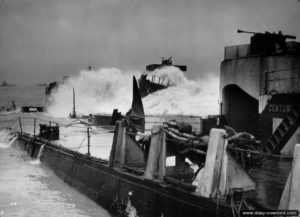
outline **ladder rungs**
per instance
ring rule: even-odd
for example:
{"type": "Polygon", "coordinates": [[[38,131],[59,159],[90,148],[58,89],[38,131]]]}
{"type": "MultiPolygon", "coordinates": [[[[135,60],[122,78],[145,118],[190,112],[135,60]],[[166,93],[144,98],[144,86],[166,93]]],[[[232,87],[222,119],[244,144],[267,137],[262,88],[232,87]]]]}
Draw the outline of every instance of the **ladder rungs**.
{"type": "Polygon", "coordinates": [[[272,139],[272,137],[267,144],[266,142],[266,146],[270,146],[271,150],[275,148],[276,146],[276,142],[273,142],[272,139]]]}
{"type": "Polygon", "coordinates": [[[279,125],[279,129],[280,127],[286,131],[288,131],[289,128],[291,126],[289,122],[282,121],[282,124],[279,125]],[[282,127],[281,127],[282,126],[282,127]]]}
{"type": "Polygon", "coordinates": [[[278,143],[282,138],[282,136],[279,136],[275,134],[273,136],[276,142],[278,143]]]}
{"type": "Polygon", "coordinates": [[[275,136],[273,136],[275,135],[271,136],[270,140],[270,144],[271,142],[273,147],[273,144],[276,144],[277,142],[275,136]]]}
{"type": "Polygon", "coordinates": [[[265,151],[269,153],[273,153],[275,150],[280,151],[284,146],[283,142],[285,142],[287,138],[287,136],[294,132],[296,126],[297,129],[297,122],[300,118],[300,110],[293,109],[282,121],[274,132],[269,138],[265,144],[264,149],[263,147],[264,151],[265,151]]]}
{"type": "Polygon", "coordinates": [[[280,137],[283,137],[288,131],[288,130],[284,128],[280,128],[280,126],[275,132],[274,134],[276,134],[276,132],[278,132],[280,137]]]}

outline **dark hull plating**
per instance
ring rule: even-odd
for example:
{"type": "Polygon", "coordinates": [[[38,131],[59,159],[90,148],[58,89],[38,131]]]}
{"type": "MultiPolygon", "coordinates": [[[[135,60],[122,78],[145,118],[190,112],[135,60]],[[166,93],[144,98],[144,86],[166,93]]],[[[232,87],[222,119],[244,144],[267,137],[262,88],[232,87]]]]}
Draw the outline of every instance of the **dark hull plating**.
{"type": "Polygon", "coordinates": [[[38,155],[41,145],[46,144],[43,155],[40,160],[44,164],[51,168],[61,179],[105,208],[114,215],[121,216],[127,216],[128,212],[135,210],[137,215],[141,217],[161,217],[198,216],[232,216],[231,208],[227,206],[221,201],[217,202],[213,200],[197,196],[181,189],[161,182],[146,180],[143,176],[139,176],[129,173],[125,170],[110,168],[107,161],[92,157],[69,150],[62,147],[47,143],[45,140],[37,139],[32,142],[32,138],[27,135],[20,135],[18,140],[20,145],[35,159],[38,155]],[[128,196],[130,191],[133,196],[128,196]]]}

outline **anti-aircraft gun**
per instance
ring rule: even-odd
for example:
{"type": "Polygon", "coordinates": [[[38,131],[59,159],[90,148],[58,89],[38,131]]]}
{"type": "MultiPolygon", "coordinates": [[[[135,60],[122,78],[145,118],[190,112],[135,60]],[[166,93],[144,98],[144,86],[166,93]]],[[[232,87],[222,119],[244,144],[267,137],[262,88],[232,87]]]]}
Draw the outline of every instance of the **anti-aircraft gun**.
{"type": "Polygon", "coordinates": [[[170,57],[166,59],[163,57],[162,58],[162,65],[172,65],[172,57],[170,57]]]}
{"type": "Polygon", "coordinates": [[[247,31],[239,30],[237,30],[237,33],[243,33],[254,34],[251,38],[250,49],[250,53],[253,54],[261,54],[280,53],[284,53],[287,51],[286,40],[287,39],[296,39],[296,37],[291,35],[285,35],[280,31],[277,33],[274,32],[272,33],[266,31],[265,33],[247,31]]]}
{"type": "Polygon", "coordinates": [[[274,36],[275,35],[279,37],[281,37],[285,39],[296,39],[296,36],[288,35],[283,35],[281,31],[277,32],[279,33],[272,32],[274,33],[271,33],[267,31],[265,31],[265,33],[254,32],[241,30],[237,30],[237,33],[245,33],[257,35],[258,34],[264,35],[271,34],[274,36]]]}

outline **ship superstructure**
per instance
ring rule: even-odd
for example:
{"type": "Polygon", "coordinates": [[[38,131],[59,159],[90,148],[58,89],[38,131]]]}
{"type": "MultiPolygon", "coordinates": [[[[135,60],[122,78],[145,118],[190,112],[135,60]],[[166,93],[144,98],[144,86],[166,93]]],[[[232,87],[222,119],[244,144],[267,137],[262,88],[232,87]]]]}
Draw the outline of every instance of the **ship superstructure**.
{"type": "Polygon", "coordinates": [[[239,131],[245,131],[250,132],[262,140],[265,145],[265,151],[278,154],[280,153],[291,155],[295,144],[300,142],[300,131],[299,124],[300,112],[299,108],[300,104],[300,43],[293,41],[287,41],[287,39],[295,39],[295,36],[285,35],[280,31],[276,33],[267,32],[263,33],[247,32],[238,30],[239,33],[252,33],[250,44],[231,46],[225,47],[225,52],[224,59],[221,64],[220,87],[221,105],[221,113],[226,116],[228,124],[239,131]]]}

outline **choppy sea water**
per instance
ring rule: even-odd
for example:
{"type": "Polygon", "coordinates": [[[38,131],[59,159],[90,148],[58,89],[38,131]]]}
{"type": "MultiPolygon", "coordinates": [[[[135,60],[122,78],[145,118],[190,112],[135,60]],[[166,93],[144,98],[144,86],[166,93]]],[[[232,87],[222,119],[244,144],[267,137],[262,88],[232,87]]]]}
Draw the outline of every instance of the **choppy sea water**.
{"type": "MultiPolygon", "coordinates": [[[[11,147],[8,140],[9,136],[6,128],[9,127],[14,131],[20,131],[19,116],[22,123],[22,131],[33,134],[34,130],[33,125],[33,119],[36,119],[37,126],[46,122],[59,123],[60,127],[60,139],[57,143],[71,149],[83,153],[87,153],[86,126],[67,118],[68,113],[72,111],[72,102],[62,100],[69,94],[66,90],[62,98],[58,93],[54,99],[54,105],[56,105],[49,113],[36,113],[26,114],[20,112],[20,107],[24,105],[32,105],[36,106],[45,104],[44,86],[33,85],[31,86],[14,86],[0,87],[0,109],[2,106],[9,107],[13,99],[18,108],[17,111],[7,112],[0,112],[0,217],[9,216],[100,216],[109,216],[109,213],[89,199],[72,189],[61,180],[49,169],[37,161],[30,158],[21,150],[17,148],[11,147]],[[55,104],[55,100],[59,101],[55,104]]],[[[276,207],[279,201],[290,167],[290,162],[276,162],[267,169],[268,173],[264,172],[256,171],[256,181],[260,183],[258,186],[258,199],[270,206],[276,207]],[[277,196],[274,196],[274,192],[278,192],[277,196]]],[[[104,159],[108,158],[112,141],[112,134],[106,129],[93,127],[90,131],[91,133],[91,155],[104,159]]],[[[83,101],[81,105],[91,106],[90,101],[86,94],[81,94],[81,99],[88,99],[87,101],[83,101]]],[[[155,99],[154,106],[155,110],[159,107],[170,108],[162,104],[157,104],[166,100],[159,100],[155,99]]],[[[102,101],[94,104],[99,106],[103,105],[102,101]]],[[[175,106],[176,109],[181,109],[180,104],[175,106]]],[[[80,112],[91,112],[89,110],[80,112]]]]}
{"type": "MultiPolygon", "coordinates": [[[[9,140],[10,136],[6,128],[9,127],[14,131],[20,131],[19,116],[21,119],[23,131],[33,134],[33,119],[36,118],[38,132],[38,125],[50,121],[60,123],[61,139],[57,142],[71,149],[79,151],[83,153],[87,153],[86,140],[86,127],[77,123],[73,123],[71,127],[68,125],[74,121],[67,118],[55,118],[42,113],[26,114],[20,112],[20,107],[23,105],[43,106],[45,102],[44,91],[44,86],[32,85],[34,86],[12,86],[0,87],[0,107],[4,106],[9,107],[12,99],[18,107],[17,111],[7,112],[0,112],[0,217],[11,216],[22,217],[26,216],[30,217],[35,216],[64,216],[68,217],[97,216],[101,216],[105,217],[110,215],[106,210],[85,196],[79,193],[73,189],[56,176],[51,170],[36,160],[31,159],[24,151],[17,147],[14,147],[9,140]]],[[[109,153],[111,143],[112,135],[104,130],[95,128],[91,130],[91,154],[103,158],[107,158],[109,153]]]]}

